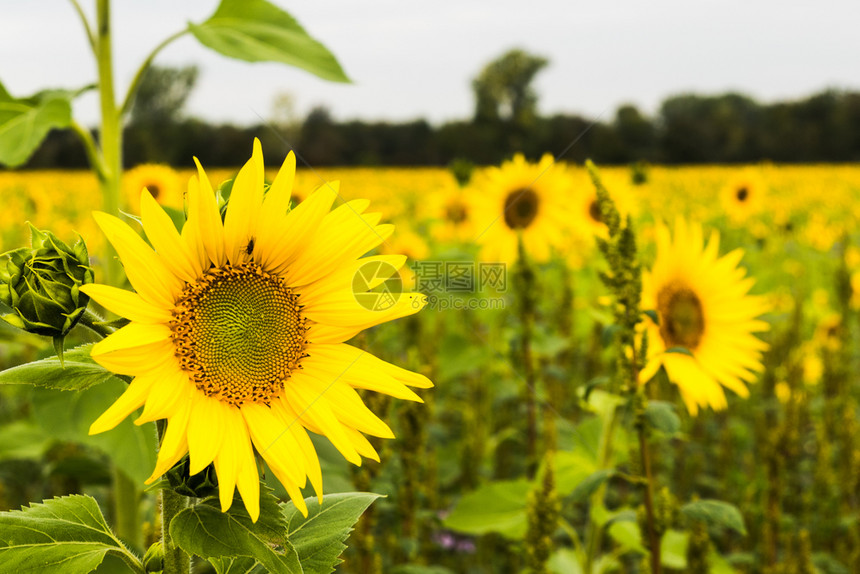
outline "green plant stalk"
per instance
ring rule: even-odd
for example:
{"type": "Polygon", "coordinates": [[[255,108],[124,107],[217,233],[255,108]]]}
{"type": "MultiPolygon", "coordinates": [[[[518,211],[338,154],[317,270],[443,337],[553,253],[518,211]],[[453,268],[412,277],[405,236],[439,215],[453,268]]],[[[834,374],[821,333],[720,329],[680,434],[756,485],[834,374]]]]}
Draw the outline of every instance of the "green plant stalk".
{"type": "MultiPolygon", "coordinates": [[[[100,179],[104,212],[118,216],[121,172],[122,168],[122,129],[119,115],[116,105],[114,92],[110,8],[110,0],[97,0],[97,14],[95,51],[97,62],[101,118],[100,141],[103,175],[100,179]]],[[[140,492],[119,469],[113,472],[113,485],[117,534],[122,538],[138,545],[142,544],[141,520],[139,510],[140,492]]],[[[106,283],[118,287],[121,279],[121,270],[114,251],[110,246],[106,246],[105,261],[106,283]]]]}
{"type": "Polygon", "coordinates": [[[173,543],[169,530],[170,524],[175,516],[187,506],[187,498],[167,488],[161,491],[162,533],[162,544],[164,552],[163,567],[163,574],[190,574],[190,557],[178,546],[173,543]]]}
{"type": "Polygon", "coordinates": [[[526,405],[526,452],[527,472],[528,478],[533,478],[538,467],[537,440],[537,413],[536,380],[532,354],[531,341],[533,333],[534,313],[534,296],[533,292],[535,281],[533,269],[530,267],[521,236],[518,242],[518,252],[516,286],[519,302],[520,324],[521,328],[520,351],[525,386],[524,393],[524,401],[526,405]]]}
{"type": "Polygon", "coordinates": [[[650,451],[648,447],[646,433],[644,425],[639,423],[637,431],[643,472],[646,481],[645,485],[644,500],[645,505],[648,529],[647,533],[649,542],[651,569],[652,574],[660,574],[661,570],[661,552],[660,541],[657,535],[655,525],[653,497],[653,478],[651,470],[650,451]]]}
{"type": "MultiPolygon", "coordinates": [[[[122,167],[122,131],[119,113],[116,105],[114,89],[110,13],[110,0],[97,0],[96,51],[101,118],[101,126],[99,137],[103,162],[104,178],[100,180],[104,212],[113,215],[119,215],[120,184],[122,167]]],[[[111,247],[107,247],[105,262],[107,284],[117,286],[120,281],[120,266],[111,247]]]]}
{"type": "MultiPolygon", "coordinates": [[[[594,517],[594,507],[598,504],[602,504],[606,490],[606,486],[604,482],[591,497],[588,527],[586,531],[586,552],[584,573],[592,574],[595,560],[600,549],[603,529],[603,525],[597,523],[594,517]]],[[[612,458],[613,437],[617,420],[617,408],[613,408],[601,438],[600,450],[599,469],[609,468],[612,458]]]]}

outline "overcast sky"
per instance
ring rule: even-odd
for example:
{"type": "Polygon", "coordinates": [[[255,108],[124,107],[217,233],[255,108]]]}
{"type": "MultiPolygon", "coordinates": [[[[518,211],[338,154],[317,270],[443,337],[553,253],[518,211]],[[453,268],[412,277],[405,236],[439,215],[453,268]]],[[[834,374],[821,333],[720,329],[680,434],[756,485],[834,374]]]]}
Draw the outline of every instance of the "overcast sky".
{"type": "MultiPolygon", "coordinates": [[[[161,65],[199,64],[202,74],[186,112],[209,120],[251,124],[271,116],[273,97],[280,92],[292,93],[300,116],[319,103],[328,106],[336,118],[405,120],[423,117],[435,122],[471,116],[473,104],[470,82],[483,65],[512,47],[520,47],[551,60],[536,82],[542,113],[567,112],[610,118],[620,103],[632,102],[651,114],[665,96],[682,92],[717,93],[735,89],[764,101],[800,98],[827,87],[860,89],[860,1],[848,0],[815,3],[780,0],[659,0],[614,2],[473,0],[423,2],[390,0],[292,2],[274,1],[291,12],[309,33],[331,49],[354,82],[350,85],[327,83],[303,71],[274,64],[249,64],[224,58],[201,47],[190,35],[169,46],[155,61],[161,65]]],[[[13,95],[25,95],[46,87],[77,87],[95,80],[95,67],[70,3],[65,0],[0,1],[0,79],[13,95]]],[[[215,0],[114,0],[116,79],[123,91],[142,60],[157,43],[190,21],[202,21],[215,9],[215,0]]],[[[76,103],[76,116],[85,124],[97,122],[97,100],[91,93],[76,103]]],[[[89,9],[95,1],[80,0],[89,9]]]]}

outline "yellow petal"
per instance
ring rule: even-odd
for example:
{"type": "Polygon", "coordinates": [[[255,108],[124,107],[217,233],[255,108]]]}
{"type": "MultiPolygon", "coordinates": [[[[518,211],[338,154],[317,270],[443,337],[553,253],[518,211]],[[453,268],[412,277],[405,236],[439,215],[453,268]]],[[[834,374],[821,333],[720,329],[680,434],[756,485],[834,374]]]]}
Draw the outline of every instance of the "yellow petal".
{"type": "Polygon", "coordinates": [[[293,436],[272,411],[271,407],[248,402],[239,409],[242,414],[250,432],[251,438],[258,452],[272,467],[276,466],[281,467],[292,482],[296,484],[303,484],[305,479],[304,457],[300,447],[296,444],[293,436]]]}
{"type": "Polygon", "coordinates": [[[198,256],[193,256],[186,243],[182,240],[171,219],[146,189],[141,194],[141,216],[145,233],[164,264],[176,277],[186,282],[192,282],[199,277],[202,272],[202,268],[198,256]]]}
{"type": "Polygon", "coordinates": [[[176,412],[186,404],[192,401],[194,396],[198,394],[185,373],[178,369],[178,365],[170,369],[160,371],[159,380],[152,388],[142,415],[135,420],[135,424],[138,425],[162,419],[168,419],[174,416],[176,412]]]}
{"type": "Polygon", "coordinates": [[[247,259],[247,253],[243,254],[253,236],[256,227],[263,198],[264,186],[264,165],[261,147],[259,140],[255,138],[252,157],[241,169],[234,182],[224,223],[224,237],[226,254],[229,261],[236,263],[247,259]]]}
{"type": "Polygon", "coordinates": [[[338,182],[331,182],[317,188],[311,195],[288,214],[284,220],[282,228],[273,229],[270,236],[261,236],[258,241],[263,243],[262,248],[270,243],[271,251],[268,257],[261,259],[261,263],[267,268],[276,273],[285,273],[288,267],[314,235],[321,221],[329,211],[333,202],[338,196],[337,192],[339,188],[338,182]]]}
{"type": "Polygon", "coordinates": [[[188,428],[188,441],[190,457],[189,473],[193,475],[201,471],[214,461],[225,442],[225,433],[236,431],[237,429],[226,429],[222,421],[230,416],[224,412],[233,408],[217,399],[207,397],[201,393],[197,393],[197,400],[193,403],[188,428]]]}
{"type": "Polygon", "coordinates": [[[121,350],[169,341],[172,333],[168,326],[160,323],[150,324],[133,322],[121,328],[93,346],[90,354],[94,357],[121,350]]]}
{"type": "Polygon", "coordinates": [[[174,356],[174,345],[166,340],[137,347],[128,348],[99,355],[94,355],[93,358],[98,364],[115,373],[135,376],[150,372],[158,368],[166,361],[174,356]]]}
{"type": "Polygon", "coordinates": [[[140,376],[133,379],[122,395],[97,419],[90,425],[89,434],[94,435],[114,428],[131,413],[143,405],[150,391],[157,379],[152,376],[140,376]]]}
{"type": "Polygon", "coordinates": [[[194,218],[198,223],[198,228],[200,235],[200,239],[211,262],[217,267],[222,266],[226,260],[224,246],[224,229],[212,186],[198,160],[194,158],[198,171],[198,187],[189,186],[189,211],[194,213],[194,218]]]}
{"type": "Polygon", "coordinates": [[[130,227],[117,218],[102,212],[96,212],[92,215],[118,253],[123,263],[127,277],[137,292],[146,300],[158,307],[171,308],[180,291],[181,283],[164,265],[162,261],[130,227]]]}
{"type": "Polygon", "coordinates": [[[152,304],[134,292],[106,285],[96,284],[88,284],[81,286],[80,290],[98,303],[117,315],[127,318],[134,322],[151,324],[158,323],[168,323],[171,318],[170,310],[152,304]]]}
{"type": "Polygon", "coordinates": [[[219,494],[222,512],[226,512],[231,507],[241,462],[242,435],[247,435],[248,431],[243,419],[237,408],[229,408],[224,410],[224,417],[221,421],[224,431],[224,436],[221,447],[214,461],[219,484],[219,494]]]}
{"type": "Polygon", "coordinates": [[[170,418],[159,449],[156,466],[151,476],[147,479],[146,484],[151,484],[176,464],[187,452],[187,427],[190,410],[190,404],[186,404],[183,408],[180,408],[174,417],[170,418]]]}

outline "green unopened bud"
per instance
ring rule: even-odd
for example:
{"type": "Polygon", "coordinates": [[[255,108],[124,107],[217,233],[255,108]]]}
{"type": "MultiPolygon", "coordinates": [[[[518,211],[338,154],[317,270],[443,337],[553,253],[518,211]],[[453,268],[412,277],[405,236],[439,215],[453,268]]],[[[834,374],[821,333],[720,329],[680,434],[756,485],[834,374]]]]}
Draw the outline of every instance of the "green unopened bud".
{"type": "Polygon", "coordinates": [[[201,471],[194,475],[190,475],[190,458],[186,455],[182,460],[173,467],[166,473],[166,477],[173,490],[179,494],[190,497],[202,498],[214,495],[218,493],[218,483],[214,465],[211,464],[201,471]]]}
{"type": "Polygon", "coordinates": [[[143,558],[143,563],[145,572],[159,572],[163,571],[164,550],[161,542],[154,542],[147,550],[143,558]]]}
{"type": "Polygon", "coordinates": [[[2,319],[15,326],[33,333],[61,339],[74,327],[85,311],[89,298],[79,290],[82,285],[92,283],[94,279],[85,243],[80,238],[71,248],[48,231],[41,231],[30,225],[32,247],[13,250],[0,256],[0,300],[13,311],[2,315],[2,319]]]}

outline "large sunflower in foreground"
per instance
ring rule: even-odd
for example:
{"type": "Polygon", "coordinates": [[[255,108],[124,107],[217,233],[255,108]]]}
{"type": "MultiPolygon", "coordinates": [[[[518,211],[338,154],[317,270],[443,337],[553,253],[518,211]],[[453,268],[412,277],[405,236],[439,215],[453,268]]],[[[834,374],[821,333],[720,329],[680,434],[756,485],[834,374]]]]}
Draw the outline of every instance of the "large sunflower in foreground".
{"type": "Polygon", "coordinates": [[[643,309],[655,310],[660,323],[647,319],[649,357],[639,379],[644,382],[650,379],[662,365],[671,381],[676,384],[690,413],[696,414],[700,407],[725,408],[727,403],[723,386],[745,398],[749,393],[745,384],[754,381],[757,372],[762,370],[761,354],[768,346],[752,333],[768,330],[768,324],[757,319],[768,308],[765,298],[747,293],[754,283],[738,265],[743,253],[738,249],[720,258],[718,233],[714,232],[705,245],[701,225],[687,223],[678,219],[673,239],[665,225],[656,228],[657,258],[651,271],[643,275],[643,309]]]}
{"type": "MultiPolygon", "coordinates": [[[[201,167],[188,185],[188,217],[181,234],[148,192],[141,194],[142,225],[152,248],[121,220],[101,212],[94,215],[121,258],[136,293],[104,285],[87,285],[86,294],[132,322],[94,346],[91,356],[107,369],[135,377],[123,395],[90,427],[91,434],[107,431],[145,403],[137,423],[168,419],[151,483],[189,453],[191,475],[214,463],[223,511],[230,508],[236,486],[252,519],[259,516],[259,480],[254,452],[262,457],[302,512],[307,512],[300,489],[308,479],[319,497],[322,493],[320,464],[306,430],[328,437],[345,458],[358,465],[363,457],[380,460],[364,434],[392,438],[391,429],[365,406],[355,389],[367,389],[409,400],[421,400],[408,386],[426,388],[433,385],[424,377],[392,365],[344,342],[365,328],[417,312],[425,305],[423,296],[410,293],[394,294],[386,305],[371,305],[354,290],[356,275],[366,267],[396,271],[406,259],[398,254],[360,258],[391,235],[392,225],[378,225],[378,214],[364,212],[369,202],[355,199],[331,211],[339,186],[325,183],[293,210],[288,210],[296,160],[291,153],[269,188],[265,189],[263,156],[256,140],[252,158],[237,175],[223,222],[209,181],[201,167]]],[[[376,273],[364,285],[369,291],[387,278],[376,273]]]]}
{"type": "Polygon", "coordinates": [[[547,154],[536,164],[529,163],[520,153],[498,167],[492,167],[476,174],[469,190],[477,239],[482,245],[481,257],[486,261],[511,263],[517,259],[520,237],[528,255],[539,261],[549,260],[553,247],[562,247],[565,237],[564,231],[569,224],[567,213],[569,209],[568,198],[572,183],[564,167],[556,163],[551,155],[547,154]]]}

